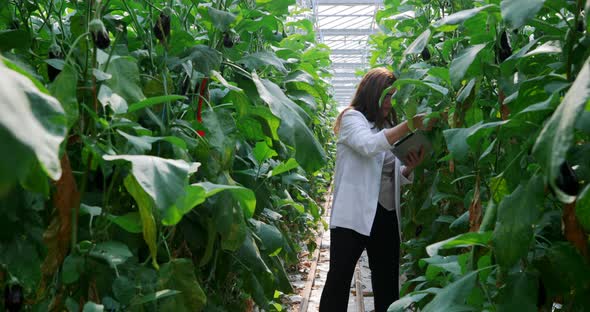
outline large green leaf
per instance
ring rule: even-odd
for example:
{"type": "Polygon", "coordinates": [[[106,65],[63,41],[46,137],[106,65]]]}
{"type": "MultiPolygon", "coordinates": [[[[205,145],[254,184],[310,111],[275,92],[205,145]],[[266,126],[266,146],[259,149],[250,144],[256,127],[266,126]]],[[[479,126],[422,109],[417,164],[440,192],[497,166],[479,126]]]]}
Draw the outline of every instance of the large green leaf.
{"type": "Polygon", "coordinates": [[[145,241],[148,246],[152,260],[152,264],[156,269],[160,268],[157,262],[157,235],[158,231],[156,225],[153,213],[153,201],[141,187],[133,175],[129,175],[125,178],[124,183],[125,187],[135,200],[137,204],[140,216],[144,241],[145,241]]]}
{"type": "Polygon", "coordinates": [[[176,290],[181,294],[169,298],[162,301],[159,306],[162,310],[169,311],[201,311],[206,304],[207,298],[196,277],[195,273],[195,269],[192,261],[188,259],[174,259],[169,262],[162,265],[160,270],[158,283],[161,288],[176,290]]]}
{"type": "Polygon", "coordinates": [[[273,254],[277,252],[284,247],[284,240],[282,235],[280,231],[273,225],[267,224],[261,221],[250,219],[250,223],[254,226],[254,231],[261,240],[263,249],[267,255],[273,254]]]}
{"type": "Polygon", "coordinates": [[[253,79],[259,94],[263,101],[268,104],[273,114],[281,118],[281,125],[279,128],[279,136],[288,144],[295,148],[295,158],[300,165],[308,172],[313,172],[321,168],[326,163],[326,156],[322,147],[306,124],[304,118],[307,114],[298,106],[286,96],[279,86],[268,80],[259,78],[257,74],[253,72],[253,79]]]}
{"type": "Polygon", "coordinates": [[[426,29],[423,33],[418,36],[408,47],[404,52],[404,55],[421,53],[428,43],[430,39],[431,33],[430,29],[426,29]]]}
{"type": "Polygon", "coordinates": [[[131,57],[118,57],[111,60],[107,72],[113,77],[105,82],[113,92],[121,96],[129,103],[138,102],[144,99],[145,97],[140,86],[140,81],[139,70],[137,64],[137,60],[131,57]]]}
{"type": "Polygon", "coordinates": [[[575,198],[561,191],[555,184],[560,173],[559,168],[564,161],[567,153],[573,142],[574,136],[574,130],[576,119],[580,116],[590,97],[590,61],[587,59],[585,64],[579,73],[575,81],[566,94],[561,103],[544,126],[536,141],[533,149],[533,153],[541,163],[541,167],[546,170],[546,178],[560,200],[564,202],[571,202],[575,198]]]}
{"type": "Polygon", "coordinates": [[[185,96],[177,95],[167,95],[163,96],[160,96],[148,98],[138,102],[129,105],[127,112],[131,113],[132,112],[148,107],[167,102],[171,102],[181,100],[185,100],[186,98],[185,96]]]}
{"type": "Polygon", "coordinates": [[[478,271],[472,271],[454,282],[439,290],[438,292],[432,301],[424,307],[423,312],[438,312],[440,311],[451,312],[473,311],[473,307],[465,305],[466,299],[475,285],[478,271]]]}
{"type": "Polygon", "coordinates": [[[467,72],[469,68],[474,61],[477,55],[485,48],[486,44],[478,44],[462,50],[460,54],[451,62],[450,69],[450,76],[451,80],[454,85],[458,85],[461,81],[467,72]]]}
{"type": "Polygon", "coordinates": [[[518,28],[525,24],[527,21],[535,16],[543,6],[545,0],[501,0],[501,8],[502,18],[508,22],[513,28],[518,28]]]}
{"type": "Polygon", "coordinates": [[[183,63],[187,61],[192,61],[194,69],[208,76],[211,70],[218,70],[221,64],[222,59],[220,54],[217,50],[213,49],[206,45],[195,45],[185,51],[181,55],[181,59],[173,64],[179,66],[183,63]]]}
{"type": "Polygon", "coordinates": [[[286,75],[287,71],[284,65],[282,60],[277,57],[275,53],[271,52],[258,52],[246,56],[237,62],[244,64],[248,69],[253,70],[257,70],[265,67],[266,66],[272,66],[280,72],[286,75]]]}
{"type": "Polygon", "coordinates": [[[66,136],[67,124],[64,110],[56,99],[40,91],[30,79],[14,71],[7,68],[0,61],[0,106],[2,110],[0,117],[0,149],[8,152],[3,154],[0,164],[0,193],[4,186],[11,183],[28,172],[28,167],[32,165],[36,158],[47,175],[56,181],[62,174],[59,156],[59,146],[66,136]]]}
{"type": "Polygon", "coordinates": [[[78,108],[77,89],[78,76],[76,70],[72,65],[66,64],[60,74],[56,77],[54,82],[50,85],[49,90],[54,97],[59,100],[66,113],[68,127],[72,127],[78,120],[79,114],[78,108]]]}
{"type": "Polygon", "coordinates": [[[275,176],[294,169],[298,167],[299,167],[299,165],[295,159],[291,158],[286,161],[287,162],[282,163],[282,162],[272,169],[272,171],[268,174],[271,176],[275,176]]]}
{"type": "Polygon", "coordinates": [[[12,30],[0,30],[0,51],[8,51],[12,49],[26,49],[30,46],[31,42],[31,35],[27,31],[18,29],[12,30]]]}
{"type": "Polygon", "coordinates": [[[464,10],[451,14],[433,23],[434,28],[439,28],[445,25],[455,25],[460,24],[469,19],[473,17],[484,10],[488,11],[489,10],[496,9],[497,11],[497,6],[493,4],[489,4],[480,7],[464,10]]]}
{"type": "Polygon", "coordinates": [[[129,249],[126,245],[120,242],[114,241],[106,241],[98,244],[92,248],[90,252],[90,256],[106,261],[112,268],[116,268],[120,264],[124,263],[128,259],[133,256],[133,255],[129,249]]]}
{"type": "Polygon", "coordinates": [[[576,203],[576,215],[580,223],[587,232],[590,232],[590,185],[587,185],[585,189],[580,193],[578,199],[576,203]]]}
{"type": "Polygon", "coordinates": [[[208,182],[200,182],[202,183],[193,184],[193,186],[198,186],[204,189],[206,193],[205,197],[209,197],[226,190],[230,192],[233,197],[239,202],[244,213],[244,216],[247,220],[253,216],[256,205],[256,199],[255,195],[253,191],[247,188],[241,186],[231,185],[225,185],[215,184],[208,182]]]}
{"type": "Polygon", "coordinates": [[[518,272],[513,274],[509,275],[505,287],[501,289],[497,307],[499,312],[510,312],[514,311],[525,312],[537,312],[538,281],[531,273],[525,272],[518,272]]]}
{"type": "Polygon", "coordinates": [[[544,192],[544,185],[541,176],[535,176],[529,180],[527,184],[520,184],[513,193],[505,197],[499,205],[497,212],[497,223],[494,231],[493,244],[495,248],[496,256],[498,264],[507,269],[511,267],[522,257],[526,255],[533,240],[533,225],[539,217],[543,206],[544,192]]]}
{"type": "Polygon", "coordinates": [[[200,12],[204,13],[206,11],[209,16],[208,16],[212,22],[213,26],[218,30],[224,32],[229,30],[230,26],[236,19],[236,15],[229,12],[216,9],[212,7],[207,7],[207,10],[203,10],[200,12]]]}
{"type": "Polygon", "coordinates": [[[264,275],[270,275],[272,274],[270,270],[267,265],[262,258],[258,247],[255,242],[254,238],[250,231],[248,231],[245,239],[242,245],[238,251],[238,255],[250,268],[255,274],[264,275]]]}
{"type": "Polygon", "coordinates": [[[461,234],[443,241],[432,244],[426,247],[426,251],[430,257],[437,255],[439,250],[441,249],[456,248],[460,248],[477,245],[482,246],[487,246],[491,239],[492,233],[490,232],[470,232],[461,234]]]}
{"type": "Polygon", "coordinates": [[[394,87],[398,88],[402,87],[406,85],[413,85],[424,86],[429,88],[442,94],[443,95],[447,95],[448,93],[448,89],[434,83],[416,79],[400,78],[402,79],[397,79],[393,85],[394,87]]]}
{"type": "Polygon", "coordinates": [[[417,292],[419,293],[412,293],[405,296],[396,301],[390,305],[387,311],[388,312],[404,312],[413,304],[420,301],[421,300],[428,295],[427,293],[423,293],[417,292]]]}
{"type": "Polygon", "coordinates": [[[448,129],[443,131],[444,137],[447,143],[447,147],[455,159],[463,161],[466,158],[469,151],[470,146],[474,146],[482,142],[478,139],[487,134],[495,128],[510,122],[508,121],[496,121],[498,122],[483,123],[479,123],[469,128],[460,128],[448,129]]]}
{"type": "Polygon", "coordinates": [[[166,209],[175,204],[178,199],[183,197],[185,192],[185,187],[188,183],[188,176],[192,173],[196,172],[200,164],[196,163],[190,164],[183,160],[178,160],[166,159],[154,156],[142,155],[106,155],[102,157],[107,161],[122,161],[131,163],[131,172],[141,187],[154,201],[156,208],[165,213],[166,209]]]}

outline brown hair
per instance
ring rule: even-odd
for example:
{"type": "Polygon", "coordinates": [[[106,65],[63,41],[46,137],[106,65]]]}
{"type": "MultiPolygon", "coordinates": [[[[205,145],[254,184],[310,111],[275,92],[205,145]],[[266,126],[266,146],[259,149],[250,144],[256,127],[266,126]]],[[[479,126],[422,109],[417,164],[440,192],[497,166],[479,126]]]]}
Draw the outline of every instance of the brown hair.
{"type": "MultiPolygon", "coordinates": [[[[379,100],[384,90],[391,86],[395,82],[396,78],[392,72],[385,68],[375,68],[368,71],[364,76],[360,82],[349,106],[340,113],[336,120],[334,128],[334,132],[338,134],[342,118],[345,112],[351,109],[354,109],[362,113],[370,122],[374,122],[376,127],[380,129],[384,127],[386,119],[381,112],[379,104],[379,100]]],[[[390,125],[396,120],[395,111],[392,109],[389,119],[390,125]]]]}

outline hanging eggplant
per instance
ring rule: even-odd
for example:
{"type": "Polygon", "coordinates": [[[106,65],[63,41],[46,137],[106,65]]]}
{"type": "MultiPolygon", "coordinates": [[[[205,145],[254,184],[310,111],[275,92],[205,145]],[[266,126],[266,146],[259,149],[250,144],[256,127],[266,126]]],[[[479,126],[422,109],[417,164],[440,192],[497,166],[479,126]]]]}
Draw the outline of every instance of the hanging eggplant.
{"type": "Polygon", "coordinates": [[[100,19],[93,19],[89,24],[89,29],[92,36],[93,41],[96,47],[100,49],[105,49],[109,47],[110,43],[110,38],[108,33],[103,23],[100,19]]]}

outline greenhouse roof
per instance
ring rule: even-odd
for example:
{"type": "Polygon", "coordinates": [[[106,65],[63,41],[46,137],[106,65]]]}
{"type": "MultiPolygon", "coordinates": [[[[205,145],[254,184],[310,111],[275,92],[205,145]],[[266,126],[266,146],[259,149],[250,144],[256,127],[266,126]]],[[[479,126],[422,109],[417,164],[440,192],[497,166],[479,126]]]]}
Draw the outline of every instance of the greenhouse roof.
{"type": "Polygon", "coordinates": [[[382,0],[312,0],[311,6],[313,10],[316,29],[319,41],[329,46],[332,50],[331,59],[333,63],[332,69],[334,76],[332,81],[335,97],[341,107],[348,105],[361,77],[355,76],[355,71],[367,69],[368,65],[369,50],[367,42],[369,35],[375,32],[377,28],[375,24],[375,14],[382,4],[382,0]]]}

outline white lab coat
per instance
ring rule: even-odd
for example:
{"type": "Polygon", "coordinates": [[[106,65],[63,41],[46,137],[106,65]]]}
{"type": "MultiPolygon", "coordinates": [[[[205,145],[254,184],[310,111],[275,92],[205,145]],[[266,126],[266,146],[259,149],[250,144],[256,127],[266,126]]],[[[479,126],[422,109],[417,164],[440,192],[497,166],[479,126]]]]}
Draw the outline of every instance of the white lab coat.
{"type": "MultiPolygon", "coordinates": [[[[384,160],[385,152],[391,148],[383,130],[374,127],[373,123],[369,122],[361,112],[351,109],[344,113],[341,122],[337,143],[336,165],[334,179],[334,191],[330,228],[341,227],[351,229],[363,235],[369,236],[376,212],[381,182],[381,174],[384,160]]],[[[396,157],[394,177],[394,206],[396,210],[399,233],[401,238],[400,185],[413,183],[413,172],[408,179],[401,174],[404,167],[396,157]]]]}

